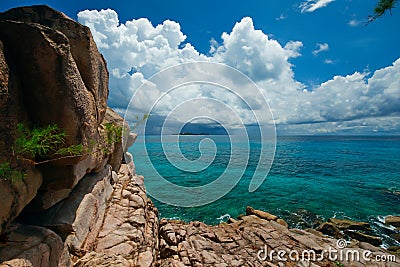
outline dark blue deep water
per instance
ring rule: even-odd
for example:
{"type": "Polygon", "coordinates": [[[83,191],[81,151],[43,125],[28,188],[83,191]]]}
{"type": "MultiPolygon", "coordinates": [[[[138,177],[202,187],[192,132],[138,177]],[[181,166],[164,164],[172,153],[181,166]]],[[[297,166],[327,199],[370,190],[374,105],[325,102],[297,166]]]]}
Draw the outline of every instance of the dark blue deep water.
{"type": "MultiPolygon", "coordinates": [[[[245,212],[247,205],[264,210],[282,217],[288,221],[292,227],[310,227],[317,219],[324,220],[331,217],[346,218],[370,222],[376,233],[384,237],[387,243],[392,245],[394,241],[388,239],[389,232],[382,225],[382,217],[389,215],[400,215],[400,137],[325,136],[294,136],[290,137],[278,137],[275,158],[267,178],[257,191],[249,193],[248,187],[260,154],[260,140],[250,140],[250,159],[243,177],[232,191],[213,203],[200,207],[184,208],[167,205],[156,200],[154,202],[160,213],[160,217],[179,219],[187,221],[197,220],[212,224],[221,223],[223,214],[235,217],[245,212]]],[[[207,169],[196,173],[182,171],[170,164],[164,155],[158,136],[147,136],[146,141],[146,148],[153,165],[162,176],[174,183],[187,186],[199,186],[213,181],[224,171],[231,156],[236,160],[246,157],[238,153],[231,155],[231,144],[227,136],[206,136],[214,140],[216,149],[215,159],[207,169]]],[[[179,146],[183,155],[190,160],[195,160],[200,156],[199,143],[205,136],[181,136],[179,146]]],[[[148,176],[150,167],[143,163],[144,149],[136,144],[129,150],[134,156],[137,173],[148,176]]],[[[145,140],[140,136],[137,141],[139,143],[145,140]]],[[[241,142],[239,137],[233,142],[241,142]]],[[[164,146],[168,148],[168,142],[164,146]]]]}

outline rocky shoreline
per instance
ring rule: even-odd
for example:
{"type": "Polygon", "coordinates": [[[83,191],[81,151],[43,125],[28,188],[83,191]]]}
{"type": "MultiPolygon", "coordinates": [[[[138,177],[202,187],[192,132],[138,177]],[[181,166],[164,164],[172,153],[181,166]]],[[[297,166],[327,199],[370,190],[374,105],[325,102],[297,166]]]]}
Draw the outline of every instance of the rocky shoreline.
{"type": "MultiPolygon", "coordinates": [[[[5,166],[0,181],[0,267],[26,267],[153,266],[388,266],[400,266],[399,248],[383,249],[379,247],[382,241],[372,235],[369,223],[335,219],[320,223],[316,229],[291,229],[283,219],[267,212],[247,207],[245,215],[214,226],[198,222],[187,223],[175,220],[159,219],[158,212],[146,194],[143,176],[137,175],[132,157],[126,150],[135,142],[136,135],[130,133],[124,141],[115,136],[125,128],[123,118],[107,107],[108,87],[108,76],[106,62],[98,51],[89,29],[47,6],[34,6],[14,9],[0,14],[0,152],[0,162],[5,166]],[[28,159],[15,155],[14,147],[18,125],[22,122],[28,125],[46,126],[56,124],[67,133],[65,142],[69,145],[82,145],[79,155],[60,157],[41,155],[28,159]],[[20,170],[24,172],[20,179],[12,176],[20,170]],[[361,256],[349,260],[342,255],[361,256]]],[[[386,217],[387,224],[400,230],[400,217],[386,217]]]]}

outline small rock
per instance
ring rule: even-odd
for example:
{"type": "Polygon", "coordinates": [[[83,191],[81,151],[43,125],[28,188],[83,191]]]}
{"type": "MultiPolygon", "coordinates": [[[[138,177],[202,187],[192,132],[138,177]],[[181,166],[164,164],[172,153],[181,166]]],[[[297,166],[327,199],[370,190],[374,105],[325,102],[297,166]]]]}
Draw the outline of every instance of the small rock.
{"type": "Polygon", "coordinates": [[[316,230],[326,235],[331,236],[336,238],[340,238],[343,236],[341,232],[340,233],[340,229],[333,224],[329,222],[326,222],[320,225],[320,226],[316,228],[316,230]]]}
{"type": "Polygon", "coordinates": [[[243,217],[247,215],[244,214],[241,214],[237,216],[238,221],[239,220],[242,220],[243,217]]]}
{"type": "Polygon", "coordinates": [[[382,239],[378,237],[374,236],[368,235],[364,233],[353,231],[345,231],[345,234],[352,238],[356,239],[362,242],[366,242],[371,244],[375,246],[379,246],[382,245],[382,239]]]}
{"type": "Polygon", "coordinates": [[[0,263],[0,267],[34,267],[31,262],[27,260],[22,258],[17,258],[19,259],[12,259],[12,260],[0,263]]]}
{"type": "Polygon", "coordinates": [[[400,242],[400,234],[392,234],[391,237],[397,241],[400,242]]]}
{"type": "Polygon", "coordinates": [[[355,239],[353,239],[349,242],[351,243],[346,247],[353,248],[359,248],[360,246],[360,241],[355,239]]]}
{"type": "Polygon", "coordinates": [[[227,222],[228,223],[230,224],[235,223],[238,221],[232,218],[229,218],[227,222]]]}
{"type": "Polygon", "coordinates": [[[385,217],[385,223],[386,225],[390,225],[396,227],[400,227],[400,216],[389,216],[385,217]]]}
{"type": "Polygon", "coordinates": [[[151,252],[149,251],[145,251],[147,252],[140,253],[138,259],[138,266],[143,267],[148,267],[152,266],[153,260],[153,256],[151,252]]]}
{"type": "Polygon", "coordinates": [[[260,218],[263,219],[271,221],[275,221],[279,218],[277,216],[264,211],[258,210],[255,209],[249,206],[246,209],[246,215],[255,215],[260,218]]]}
{"type": "Polygon", "coordinates": [[[393,252],[395,252],[400,251],[400,246],[391,246],[386,250],[393,252]]]}
{"type": "Polygon", "coordinates": [[[289,227],[286,221],[282,219],[277,219],[276,222],[281,225],[287,228],[289,227]]]}
{"type": "Polygon", "coordinates": [[[201,222],[197,221],[195,221],[191,224],[196,227],[200,227],[201,226],[201,222]]]}
{"type": "Polygon", "coordinates": [[[346,219],[341,219],[332,218],[328,219],[328,223],[329,222],[336,226],[338,228],[342,230],[356,230],[367,231],[371,231],[371,229],[369,223],[365,222],[359,222],[346,219]]]}

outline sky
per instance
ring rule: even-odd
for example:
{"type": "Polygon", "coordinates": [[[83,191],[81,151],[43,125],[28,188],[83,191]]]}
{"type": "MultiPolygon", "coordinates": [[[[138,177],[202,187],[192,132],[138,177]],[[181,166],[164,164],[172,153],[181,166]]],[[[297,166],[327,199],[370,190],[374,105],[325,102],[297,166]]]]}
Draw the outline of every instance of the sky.
{"type": "MultiPolygon", "coordinates": [[[[259,1],[109,1],[71,1],[1,0],[0,11],[23,5],[46,4],[62,12],[90,28],[100,51],[107,61],[110,74],[110,88],[109,105],[123,115],[132,95],[139,90],[140,86],[158,72],[180,63],[202,61],[226,64],[242,72],[255,82],[267,99],[279,134],[400,134],[400,36],[398,26],[400,22],[400,7],[365,27],[366,17],[372,13],[377,0],[317,0],[259,1]]],[[[223,103],[242,116],[242,123],[250,126],[253,122],[247,115],[247,109],[235,99],[217,89],[191,86],[164,100],[154,112],[154,118],[164,119],[173,108],[190,98],[199,97],[221,98],[223,103]]],[[[217,115],[219,124],[234,128],[238,126],[230,122],[231,118],[216,105],[207,107],[207,113],[217,115]]],[[[149,98],[145,94],[137,93],[133,113],[147,112],[149,98]]],[[[198,116],[199,110],[190,106],[180,111],[186,116],[176,116],[176,121],[186,123],[189,115],[198,116]]],[[[199,120],[200,132],[211,131],[215,124],[199,120]]],[[[147,92],[159,95],[163,92],[154,87],[147,92]]],[[[213,73],[216,77],[222,73],[213,73]]]]}

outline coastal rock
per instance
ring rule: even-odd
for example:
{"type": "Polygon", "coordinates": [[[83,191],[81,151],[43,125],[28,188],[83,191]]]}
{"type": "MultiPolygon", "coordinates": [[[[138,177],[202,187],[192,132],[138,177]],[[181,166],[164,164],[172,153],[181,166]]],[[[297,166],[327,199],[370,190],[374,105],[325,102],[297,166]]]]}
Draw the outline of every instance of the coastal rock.
{"type": "Polygon", "coordinates": [[[398,242],[400,242],[400,233],[396,234],[392,234],[391,237],[398,242]]]}
{"type": "MultiPolygon", "coordinates": [[[[34,197],[42,183],[42,175],[39,171],[34,169],[30,166],[25,166],[24,179],[4,179],[0,178],[0,201],[1,205],[0,214],[0,233],[2,233],[7,226],[22,210],[34,197]]],[[[13,144],[15,139],[14,133],[16,128],[16,114],[15,115],[16,106],[9,92],[10,74],[10,70],[6,60],[3,42],[0,39],[0,152],[0,163],[10,163],[11,167],[11,160],[13,148],[10,144],[13,144]]]]}
{"type": "Polygon", "coordinates": [[[289,227],[289,226],[285,220],[281,219],[277,219],[276,222],[281,225],[287,228],[289,227]]]}
{"type": "Polygon", "coordinates": [[[6,229],[8,224],[16,217],[18,216],[23,209],[35,196],[42,182],[42,175],[38,170],[34,169],[28,169],[25,174],[24,178],[19,180],[6,180],[0,179],[0,201],[1,205],[0,214],[0,234],[6,229]]]}
{"type": "Polygon", "coordinates": [[[53,229],[65,239],[68,247],[76,251],[81,250],[86,250],[90,249],[99,231],[102,224],[107,204],[113,190],[111,183],[111,166],[107,165],[102,171],[96,174],[87,174],[78,184],[67,199],[62,201],[48,210],[34,216],[36,218],[33,222],[40,225],[53,229]]]}
{"type": "Polygon", "coordinates": [[[153,266],[157,258],[158,240],[158,211],[147,197],[143,184],[143,177],[132,174],[126,164],[122,164],[119,173],[120,177],[118,181],[114,186],[114,191],[109,202],[100,231],[93,243],[92,249],[100,255],[107,255],[111,256],[117,253],[125,259],[132,263],[131,266],[153,266]]]}
{"type": "Polygon", "coordinates": [[[0,263],[0,267],[34,267],[30,261],[25,259],[11,259],[13,260],[6,261],[2,263],[0,263]]]}
{"type": "Polygon", "coordinates": [[[388,252],[389,251],[393,253],[398,256],[400,256],[400,246],[392,246],[388,248],[388,252]]]}
{"type": "Polygon", "coordinates": [[[106,63],[103,57],[99,52],[93,38],[89,28],[78,23],[62,13],[44,5],[37,5],[11,9],[4,13],[0,14],[0,21],[8,20],[22,22],[28,24],[35,23],[60,32],[68,39],[70,51],[80,75],[84,83],[84,88],[90,92],[90,96],[94,101],[94,107],[96,110],[95,116],[98,124],[102,122],[107,108],[108,88],[108,72],[106,63]]]}
{"type": "Polygon", "coordinates": [[[279,218],[277,216],[264,211],[258,210],[255,209],[249,206],[246,209],[246,215],[255,215],[260,218],[263,219],[268,220],[275,221],[279,218]]]}
{"type": "Polygon", "coordinates": [[[30,266],[39,267],[58,266],[64,252],[61,238],[51,230],[41,227],[16,224],[10,226],[10,232],[7,236],[7,241],[5,245],[0,247],[0,262],[8,261],[7,266],[30,266]]]}
{"type": "Polygon", "coordinates": [[[79,259],[74,265],[74,267],[91,267],[95,266],[102,267],[106,267],[110,266],[117,267],[130,267],[132,266],[129,261],[118,255],[111,255],[101,254],[94,252],[93,252],[86,254],[83,258],[79,259]]]}
{"type": "Polygon", "coordinates": [[[320,225],[320,226],[316,228],[316,230],[326,235],[331,236],[337,238],[342,238],[343,236],[343,235],[340,231],[340,229],[333,224],[329,222],[326,222],[320,225]]]}
{"type": "Polygon", "coordinates": [[[327,220],[341,230],[356,230],[367,231],[371,231],[371,229],[369,223],[363,222],[359,222],[346,219],[341,219],[331,218],[327,220]]]}
{"type": "Polygon", "coordinates": [[[107,135],[101,127],[106,111],[106,105],[108,93],[108,74],[106,64],[98,50],[89,29],[67,17],[63,14],[46,6],[35,6],[12,9],[6,12],[0,13],[0,40],[2,44],[0,55],[0,74],[1,92],[0,149],[7,152],[11,150],[15,140],[17,123],[23,122],[27,125],[45,126],[57,124],[59,128],[66,132],[66,145],[81,144],[91,151],[76,162],[61,163],[58,161],[40,165],[40,169],[43,175],[43,182],[38,194],[30,208],[32,210],[41,210],[49,208],[68,196],[72,188],[88,173],[101,170],[113,154],[113,151],[105,151],[106,139],[107,135]],[[91,146],[97,144],[96,148],[91,146]]]}
{"type": "Polygon", "coordinates": [[[355,231],[350,231],[346,230],[345,233],[348,236],[355,239],[360,241],[361,242],[366,242],[375,246],[379,246],[382,245],[382,239],[378,237],[369,235],[361,232],[355,231]]]}
{"type": "MultiPolygon", "coordinates": [[[[313,233],[314,230],[309,232],[297,229],[288,229],[275,221],[262,219],[255,215],[241,216],[240,220],[234,221],[228,224],[224,223],[214,226],[196,222],[186,223],[179,221],[161,219],[159,237],[160,258],[157,262],[157,266],[336,266],[340,264],[344,266],[377,266],[378,262],[373,260],[360,262],[348,261],[332,262],[325,252],[337,247],[337,240],[323,236],[318,232],[313,233]],[[310,262],[290,259],[287,253],[284,261],[278,259],[277,251],[297,251],[300,258],[304,252],[310,257],[321,260],[310,262]],[[171,236],[175,237],[172,242],[171,236]]],[[[366,250],[371,252],[371,260],[377,255],[388,254],[384,250],[363,242],[357,242],[360,246],[355,245],[350,249],[362,255],[366,250]]],[[[400,266],[398,258],[391,266],[400,266]]]]}
{"type": "MultiPolygon", "coordinates": [[[[111,144],[106,144],[111,146],[113,146],[109,148],[110,152],[111,152],[107,163],[111,165],[113,170],[119,170],[123,157],[124,153],[127,149],[124,148],[122,142],[122,136],[120,141],[119,139],[118,142],[114,142],[111,144]]],[[[107,123],[111,123],[115,125],[115,127],[119,127],[123,130],[123,127],[127,127],[127,125],[124,125],[124,121],[123,118],[110,108],[107,108],[105,115],[104,122],[103,120],[103,125],[106,125],[107,123]]]]}
{"type": "Polygon", "coordinates": [[[389,216],[385,217],[385,223],[386,225],[390,225],[395,227],[400,228],[400,216],[389,216]]]}

